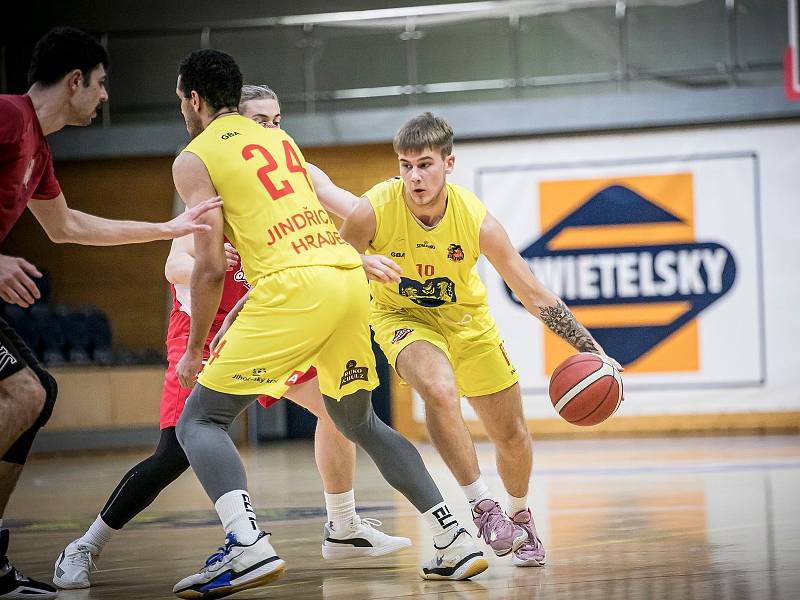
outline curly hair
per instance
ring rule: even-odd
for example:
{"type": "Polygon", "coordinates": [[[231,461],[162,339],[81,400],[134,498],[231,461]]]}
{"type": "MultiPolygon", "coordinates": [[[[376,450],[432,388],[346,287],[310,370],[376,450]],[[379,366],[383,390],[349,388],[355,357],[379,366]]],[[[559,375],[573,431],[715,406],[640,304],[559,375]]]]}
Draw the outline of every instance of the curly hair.
{"type": "Polygon", "coordinates": [[[70,27],[60,27],[51,30],[38,41],[34,48],[28,73],[28,85],[38,83],[48,86],[57,82],[73,70],[80,69],[84,78],[84,85],[88,87],[91,72],[98,66],[102,64],[106,70],[109,66],[109,60],[106,50],[95,38],[81,30],[70,27]]]}
{"type": "Polygon", "coordinates": [[[193,90],[207,102],[213,112],[226,108],[237,109],[239,104],[243,79],[241,72],[235,61],[230,55],[216,50],[204,49],[193,52],[182,61],[179,67],[179,73],[180,79],[179,88],[184,97],[189,97],[193,90]]]}

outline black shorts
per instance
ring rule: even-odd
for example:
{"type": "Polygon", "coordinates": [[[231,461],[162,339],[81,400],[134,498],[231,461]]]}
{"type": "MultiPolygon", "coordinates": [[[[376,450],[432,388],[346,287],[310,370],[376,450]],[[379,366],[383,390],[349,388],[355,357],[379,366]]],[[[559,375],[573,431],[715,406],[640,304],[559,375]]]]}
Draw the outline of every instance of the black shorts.
{"type": "Polygon", "coordinates": [[[10,325],[0,317],[0,380],[5,379],[27,367],[31,367],[38,366],[38,362],[33,353],[10,325]]]}

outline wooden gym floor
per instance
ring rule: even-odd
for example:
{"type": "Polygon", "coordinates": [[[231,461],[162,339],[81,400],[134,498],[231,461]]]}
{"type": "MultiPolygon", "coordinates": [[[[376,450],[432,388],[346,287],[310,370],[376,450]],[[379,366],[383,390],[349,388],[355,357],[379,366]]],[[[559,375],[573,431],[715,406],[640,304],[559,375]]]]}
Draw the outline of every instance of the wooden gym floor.
{"type": "MultiPolygon", "coordinates": [[[[411,505],[384,483],[369,458],[359,453],[355,494],[361,515],[382,519],[385,531],[412,537],[413,547],[389,557],[334,562],[322,560],[319,547],[325,512],[310,442],[275,443],[245,453],[251,492],[263,527],[273,532],[273,543],[288,565],[287,574],[272,586],[238,594],[235,598],[275,598],[343,600],[396,598],[435,600],[477,599],[748,599],[789,600],[800,596],[800,438],[791,436],[536,441],[532,498],[537,524],[549,554],[546,568],[515,568],[509,560],[490,556],[490,569],[469,582],[425,582],[416,576],[417,564],[431,554],[430,539],[411,505]]],[[[61,591],[60,599],[168,599],[175,581],[197,570],[224,538],[215,513],[191,471],[166,490],[151,507],[111,541],[98,561],[91,590],[61,591]]],[[[28,464],[4,518],[12,530],[10,556],[16,565],[32,577],[50,579],[56,556],[96,515],[121,476],[143,453],[105,454],[96,453],[61,457],[36,457],[28,464]]],[[[474,532],[463,495],[431,446],[422,446],[423,455],[456,515],[474,532]]],[[[495,493],[501,491],[490,444],[478,444],[483,471],[495,493]]]]}

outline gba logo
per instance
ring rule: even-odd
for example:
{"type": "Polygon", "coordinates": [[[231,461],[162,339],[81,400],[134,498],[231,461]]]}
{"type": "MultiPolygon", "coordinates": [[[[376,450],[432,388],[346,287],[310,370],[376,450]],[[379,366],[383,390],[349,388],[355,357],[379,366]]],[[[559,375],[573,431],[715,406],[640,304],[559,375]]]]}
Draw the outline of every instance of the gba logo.
{"type": "MultiPolygon", "coordinates": [[[[608,353],[633,372],[699,371],[699,335],[696,317],[729,292],[736,280],[736,263],[730,249],[710,239],[696,239],[692,173],[675,174],[606,179],[540,182],[540,201],[541,237],[521,252],[537,276],[572,308],[577,318],[585,324],[608,353]]],[[[545,367],[548,373],[574,350],[553,335],[545,335],[545,367]]],[[[519,303],[510,290],[505,289],[513,301],[519,303]]]]}

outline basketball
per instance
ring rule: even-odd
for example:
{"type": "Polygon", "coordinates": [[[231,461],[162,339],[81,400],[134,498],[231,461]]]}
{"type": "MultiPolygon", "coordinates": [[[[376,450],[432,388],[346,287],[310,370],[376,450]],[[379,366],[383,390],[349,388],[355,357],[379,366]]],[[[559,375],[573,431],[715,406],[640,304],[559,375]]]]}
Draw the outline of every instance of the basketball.
{"type": "Polygon", "coordinates": [[[572,424],[582,426],[591,426],[599,424],[609,418],[618,408],[623,399],[623,384],[619,373],[608,359],[593,353],[579,353],[566,359],[556,368],[551,377],[549,387],[549,395],[553,405],[560,416],[572,424]]]}

